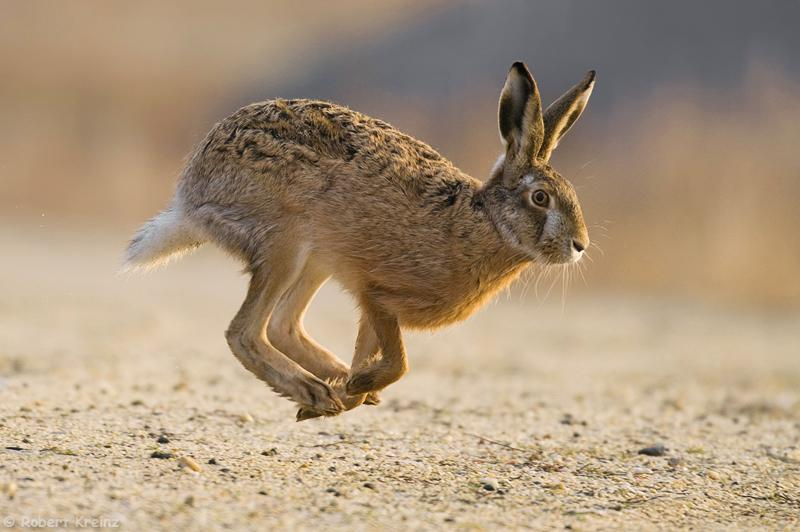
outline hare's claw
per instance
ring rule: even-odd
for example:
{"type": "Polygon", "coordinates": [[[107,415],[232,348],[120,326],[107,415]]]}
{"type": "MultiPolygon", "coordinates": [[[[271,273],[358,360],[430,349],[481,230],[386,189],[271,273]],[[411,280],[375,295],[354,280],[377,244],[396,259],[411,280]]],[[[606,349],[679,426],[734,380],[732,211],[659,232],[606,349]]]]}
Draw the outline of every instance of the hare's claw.
{"type": "Polygon", "coordinates": [[[349,395],[360,395],[376,391],[375,389],[375,378],[376,376],[374,371],[366,370],[355,374],[350,377],[346,384],[346,390],[349,395]]]}
{"type": "Polygon", "coordinates": [[[349,395],[346,389],[346,382],[344,378],[339,378],[328,382],[344,406],[344,410],[351,410],[359,406],[365,402],[366,396],[363,394],[349,395]]]}
{"type": "Polygon", "coordinates": [[[324,415],[308,407],[300,407],[297,412],[296,417],[296,421],[298,422],[323,416],[324,415]]]}
{"type": "Polygon", "coordinates": [[[318,412],[321,415],[337,415],[345,410],[345,406],[342,401],[338,392],[326,382],[314,378],[303,381],[303,398],[300,402],[302,407],[318,412]]]}
{"type": "Polygon", "coordinates": [[[380,404],[381,400],[380,396],[378,392],[371,392],[366,394],[363,404],[372,406],[376,406],[380,404]]]}
{"type": "Polygon", "coordinates": [[[374,405],[379,403],[380,399],[376,396],[370,398],[374,394],[368,394],[348,395],[345,389],[345,383],[344,379],[331,379],[326,382],[335,395],[333,399],[336,405],[342,407],[338,409],[320,409],[316,406],[308,405],[304,405],[299,408],[296,415],[297,422],[324,416],[328,417],[337,415],[344,411],[353,409],[370,401],[368,404],[374,405]]]}

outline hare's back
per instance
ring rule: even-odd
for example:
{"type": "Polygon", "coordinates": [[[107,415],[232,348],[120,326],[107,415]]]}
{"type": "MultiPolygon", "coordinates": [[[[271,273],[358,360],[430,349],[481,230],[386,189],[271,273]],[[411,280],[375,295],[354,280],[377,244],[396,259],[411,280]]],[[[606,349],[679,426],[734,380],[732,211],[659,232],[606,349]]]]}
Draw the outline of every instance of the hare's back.
{"type": "Polygon", "coordinates": [[[330,102],[300,99],[290,100],[276,99],[249,105],[241,109],[218,124],[206,140],[202,149],[204,159],[216,159],[227,166],[231,164],[284,180],[308,177],[323,181],[326,191],[339,180],[366,179],[379,180],[382,185],[394,185],[405,195],[424,195],[429,186],[436,186],[438,178],[459,173],[450,162],[425,143],[403,133],[385,122],[330,102]]]}
{"type": "Polygon", "coordinates": [[[355,231],[368,229],[382,236],[404,230],[407,224],[438,226],[439,218],[447,222],[447,214],[460,191],[472,188],[475,183],[429,146],[384,122],[336,104],[314,100],[285,100],[279,99],[248,105],[217,124],[201,145],[184,175],[185,196],[195,205],[224,204],[259,217],[273,217],[281,213],[302,213],[302,218],[320,225],[346,225],[355,231]]]}

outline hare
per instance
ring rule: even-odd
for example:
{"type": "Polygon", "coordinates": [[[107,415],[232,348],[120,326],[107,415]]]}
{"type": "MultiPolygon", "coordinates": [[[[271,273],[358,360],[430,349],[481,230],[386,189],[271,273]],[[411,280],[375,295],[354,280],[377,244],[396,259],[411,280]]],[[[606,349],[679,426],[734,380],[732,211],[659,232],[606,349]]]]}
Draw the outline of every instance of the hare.
{"type": "Polygon", "coordinates": [[[499,100],[499,129],[505,149],[485,184],[465,174],[430,147],[381,121],[325,101],[279,99],[248,105],[215,125],[189,158],[170,206],[139,229],[127,248],[125,269],[145,269],[211,241],[243,261],[251,277],[246,298],[225,333],[229,346],[241,364],[273,389],[300,405],[296,420],[335,415],[365,403],[378,404],[378,392],[402,377],[409,369],[401,328],[433,329],[465,319],[532,263],[553,264],[579,261],[590,242],[576,194],[570,183],[547,164],[553,149],[585,108],[595,80],[594,70],[543,112],[536,83],[524,63],[516,62],[510,69],[499,100]],[[356,298],[361,314],[351,367],[310,338],[302,325],[304,311],[321,285],[332,276],[356,298]]]}

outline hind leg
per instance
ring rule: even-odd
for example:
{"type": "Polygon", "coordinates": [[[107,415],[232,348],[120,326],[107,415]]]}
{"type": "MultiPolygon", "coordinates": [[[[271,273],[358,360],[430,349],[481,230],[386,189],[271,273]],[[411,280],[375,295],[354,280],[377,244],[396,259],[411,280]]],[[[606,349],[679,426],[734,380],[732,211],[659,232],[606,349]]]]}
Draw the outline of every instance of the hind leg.
{"type": "Polygon", "coordinates": [[[266,327],[272,313],[280,298],[297,278],[301,270],[303,261],[299,260],[297,248],[286,244],[283,249],[271,249],[268,258],[254,267],[246,299],[227,330],[226,337],[232,351],[245,367],[266,383],[276,392],[291,399],[301,405],[328,415],[335,415],[344,410],[344,406],[335,391],[326,383],[286,356],[269,341],[266,334],[266,327]]]}
{"type": "MultiPolygon", "coordinates": [[[[349,367],[337,357],[321,346],[308,336],[304,328],[302,321],[307,306],[319,288],[327,280],[328,275],[319,269],[309,260],[305,265],[299,277],[282,297],[268,325],[268,337],[278,349],[306,369],[332,386],[347,410],[360,406],[365,399],[364,395],[349,396],[343,388],[349,372],[349,367]]],[[[301,407],[297,415],[299,421],[324,414],[307,407],[301,407]]]]}
{"type": "Polygon", "coordinates": [[[344,362],[309,337],[303,325],[303,317],[310,302],[320,287],[327,280],[328,274],[316,269],[309,259],[303,268],[302,273],[282,297],[275,310],[268,325],[267,336],[274,345],[293,360],[321,379],[331,381],[346,378],[349,368],[344,362]]]}

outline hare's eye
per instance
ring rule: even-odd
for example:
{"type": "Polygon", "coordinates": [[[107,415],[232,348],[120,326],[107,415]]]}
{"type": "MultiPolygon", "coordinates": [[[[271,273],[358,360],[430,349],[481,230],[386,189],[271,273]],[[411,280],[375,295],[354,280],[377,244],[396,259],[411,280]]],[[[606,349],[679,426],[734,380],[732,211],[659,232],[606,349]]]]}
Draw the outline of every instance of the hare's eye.
{"type": "Polygon", "coordinates": [[[532,195],[532,200],[535,205],[542,207],[547,207],[549,203],[549,195],[545,191],[541,190],[536,190],[532,195]]]}

